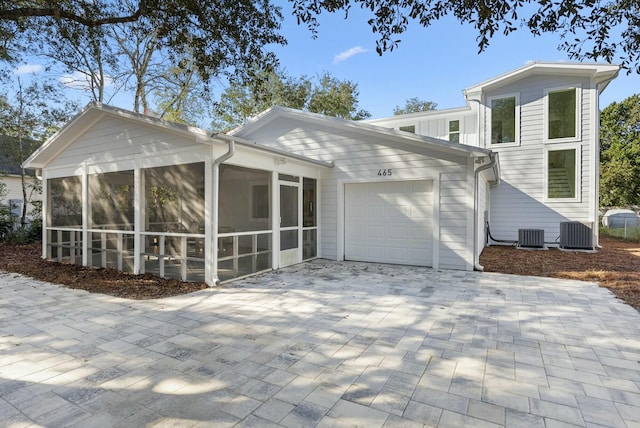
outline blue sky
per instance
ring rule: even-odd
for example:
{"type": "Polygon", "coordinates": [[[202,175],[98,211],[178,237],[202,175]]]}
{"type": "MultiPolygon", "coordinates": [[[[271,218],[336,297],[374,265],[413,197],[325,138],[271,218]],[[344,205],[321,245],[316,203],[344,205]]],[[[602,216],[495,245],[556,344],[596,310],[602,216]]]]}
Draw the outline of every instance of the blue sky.
{"type": "MultiPolygon", "coordinates": [[[[393,115],[395,105],[404,105],[406,99],[413,97],[436,102],[439,109],[465,106],[462,89],[522,66],[531,61],[569,61],[568,54],[557,49],[562,39],[556,34],[535,37],[524,28],[505,37],[501,34],[491,39],[489,48],[482,53],[478,53],[475,30],[471,24],[462,25],[454,19],[446,17],[425,29],[415,22],[410,23],[409,31],[399,36],[402,41],[397,49],[379,56],[375,50],[376,37],[367,23],[369,17],[357,7],[352,8],[349,19],[343,20],[344,14],[324,14],[320,16],[319,36],[315,40],[305,26],[298,26],[290,11],[292,6],[285,2],[283,9],[285,20],[282,30],[289,43],[275,50],[288,73],[295,76],[305,74],[310,76],[327,71],[337,78],[350,80],[358,84],[360,108],[370,111],[373,118],[393,115]]],[[[640,75],[627,75],[623,69],[618,77],[606,89],[601,96],[601,108],[640,91],[640,75]]]]}
{"type": "MultiPolygon", "coordinates": [[[[478,53],[475,30],[471,24],[462,25],[453,18],[446,17],[425,28],[414,22],[410,22],[409,31],[399,36],[401,42],[396,50],[379,55],[375,52],[376,38],[366,21],[371,17],[357,7],[352,8],[348,19],[344,20],[344,13],[320,15],[317,39],[304,25],[299,26],[291,13],[291,4],[285,0],[275,0],[283,5],[284,20],[282,33],[288,41],[288,45],[273,47],[283,66],[291,76],[306,75],[310,77],[325,71],[342,80],[346,79],[358,84],[359,94],[359,107],[370,112],[373,118],[391,116],[395,106],[402,106],[408,98],[414,97],[438,103],[438,110],[465,106],[462,89],[522,66],[531,61],[568,61],[568,55],[556,48],[561,42],[560,36],[554,34],[535,37],[524,28],[506,36],[499,34],[490,40],[490,46],[483,53],[478,53]]],[[[617,78],[611,83],[601,96],[601,108],[640,91],[640,74],[627,75],[623,69],[617,78]]],[[[59,79],[66,78],[71,98],[77,98],[83,106],[90,99],[73,85],[71,77],[60,74],[59,79]]],[[[131,95],[119,93],[110,103],[130,110],[133,104],[131,95]]],[[[22,67],[23,74],[43,70],[34,63],[22,67]]],[[[214,95],[216,99],[224,88],[220,87],[214,95]]]]}

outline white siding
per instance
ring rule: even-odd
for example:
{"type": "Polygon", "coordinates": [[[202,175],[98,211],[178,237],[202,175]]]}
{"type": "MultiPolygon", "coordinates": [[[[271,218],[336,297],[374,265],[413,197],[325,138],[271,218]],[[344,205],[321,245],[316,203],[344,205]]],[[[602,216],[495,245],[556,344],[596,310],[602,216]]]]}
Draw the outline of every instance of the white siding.
{"type": "Polygon", "coordinates": [[[5,197],[3,202],[7,202],[11,199],[22,199],[22,193],[21,178],[18,176],[0,176],[0,181],[6,185],[7,194],[5,197]]]}
{"type": "MultiPolygon", "coordinates": [[[[21,179],[19,176],[11,175],[4,176],[0,175],[0,181],[6,185],[7,194],[4,199],[0,202],[4,204],[8,204],[10,200],[23,200],[22,188],[21,179]]],[[[41,195],[33,193],[31,200],[41,200],[41,195]]],[[[34,208],[31,203],[27,208],[27,214],[34,208]]]]}
{"type": "Polygon", "coordinates": [[[472,248],[473,242],[467,242],[467,228],[469,224],[467,220],[469,210],[473,210],[473,204],[469,205],[470,198],[468,193],[467,170],[460,168],[456,171],[446,172],[441,173],[440,194],[440,237],[439,260],[441,268],[450,269],[465,269],[473,265],[473,261],[466,259],[471,255],[468,250],[472,248]]]}
{"type": "MultiPolygon", "coordinates": [[[[589,208],[594,202],[589,186],[590,174],[592,174],[590,146],[594,124],[590,124],[592,101],[588,79],[574,77],[540,76],[533,76],[504,87],[497,91],[485,94],[486,97],[511,93],[520,93],[520,145],[515,147],[502,147],[494,145],[490,148],[499,153],[501,170],[501,184],[491,191],[491,212],[490,219],[492,236],[497,239],[517,240],[518,228],[540,228],[545,230],[545,241],[554,242],[559,234],[559,222],[564,221],[589,221],[589,208]],[[544,141],[544,122],[546,118],[544,98],[546,89],[562,87],[580,84],[582,106],[581,119],[581,140],[575,143],[581,150],[581,168],[582,176],[578,177],[580,197],[579,202],[544,201],[545,171],[544,153],[545,147],[552,148],[555,144],[544,141]]],[[[486,122],[487,115],[484,115],[484,141],[490,141],[490,124],[486,122]]]]}
{"type": "Polygon", "coordinates": [[[147,155],[152,155],[171,150],[188,148],[192,146],[200,148],[200,144],[157,127],[146,126],[135,122],[113,117],[105,117],[99,121],[79,138],[71,144],[47,166],[51,167],[73,165],[78,165],[85,161],[89,161],[94,163],[105,162],[115,159],[123,159],[140,154],[147,155]]]}
{"type": "Polygon", "coordinates": [[[483,247],[484,249],[486,238],[486,228],[485,221],[489,217],[485,218],[485,213],[488,215],[489,206],[488,201],[491,191],[489,183],[486,180],[485,174],[480,174],[478,178],[477,213],[476,240],[476,250],[478,255],[481,254],[483,247]]]}
{"type": "Polygon", "coordinates": [[[320,241],[320,256],[335,259],[342,257],[340,240],[343,211],[344,185],[348,183],[363,182],[433,179],[435,185],[440,182],[440,207],[442,211],[440,225],[440,268],[466,269],[471,262],[465,259],[472,244],[467,242],[468,191],[467,186],[467,157],[435,152],[426,146],[407,149],[393,147],[393,142],[382,140],[378,137],[358,135],[350,132],[325,129],[320,125],[307,122],[303,123],[282,119],[277,119],[249,135],[239,133],[243,137],[256,141],[261,144],[326,161],[334,161],[335,167],[325,171],[321,184],[321,213],[322,225],[320,241]],[[393,175],[382,177],[378,175],[378,171],[391,169],[393,175]]]}

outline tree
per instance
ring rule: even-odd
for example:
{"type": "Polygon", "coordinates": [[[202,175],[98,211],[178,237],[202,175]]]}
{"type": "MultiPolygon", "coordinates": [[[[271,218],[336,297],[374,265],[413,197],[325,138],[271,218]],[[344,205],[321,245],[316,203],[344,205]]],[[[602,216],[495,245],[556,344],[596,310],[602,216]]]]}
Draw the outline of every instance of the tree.
{"type": "Polygon", "coordinates": [[[394,115],[401,115],[411,113],[433,110],[437,109],[437,103],[431,101],[427,101],[421,100],[416,97],[406,99],[404,107],[396,106],[393,111],[394,115]]]}
{"type": "Polygon", "coordinates": [[[356,83],[347,80],[341,81],[326,72],[318,77],[319,83],[313,87],[308,103],[305,107],[308,111],[351,120],[362,120],[370,117],[371,115],[368,111],[358,108],[358,92],[356,83]]]}
{"type": "Polygon", "coordinates": [[[558,47],[566,51],[572,59],[585,60],[595,60],[602,59],[608,62],[620,62],[622,66],[640,73],[640,3],[636,0],[604,1],[600,2],[577,0],[552,1],[544,0],[502,0],[460,1],[420,0],[291,0],[294,14],[300,23],[305,23],[316,36],[319,23],[319,15],[324,12],[344,12],[347,16],[351,7],[357,6],[369,12],[371,17],[368,22],[373,32],[378,35],[377,50],[379,54],[397,47],[400,42],[399,36],[406,31],[411,20],[425,27],[447,15],[451,15],[463,24],[471,23],[477,31],[477,42],[480,53],[488,47],[490,39],[497,33],[509,34],[523,27],[535,35],[546,33],[558,33],[565,41],[558,47]]]}
{"type": "Polygon", "coordinates": [[[358,120],[370,117],[370,113],[358,108],[358,95],[357,84],[347,80],[342,81],[332,76],[327,72],[318,76],[316,80],[303,76],[297,78],[289,76],[283,69],[272,71],[266,71],[262,70],[255,72],[249,80],[232,84],[227,88],[214,108],[214,120],[211,126],[217,130],[225,130],[242,123],[248,118],[273,106],[278,106],[318,113],[350,120],[358,120]]]}
{"type": "MultiPolygon", "coordinates": [[[[0,96],[0,129],[5,154],[13,164],[20,165],[50,136],[64,123],[71,117],[71,111],[77,109],[75,105],[65,100],[58,87],[36,81],[25,86],[19,76],[12,85],[16,93],[12,96],[0,96]]],[[[20,222],[23,228],[26,224],[28,206],[34,194],[37,190],[37,184],[28,179],[27,171],[21,167],[20,171],[23,201],[20,222]]]]}
{"type": "MultiPolygon", "coordinates": [[[[134,0],[124,1],[102,0],[62,0],[54,2],[46,0],[34,0],[16,1],[0,0],[0,58],[17,59],[23,51],[31,53],[46,50],[57,42],[70,44],[86,53],[98,46],[103,50],[113,48],[106,41],[115,25],[135,24],[140,31],[156,34],[157,47],[164,52],[168,61],[175,63],[187,54],[192,58],[201,78],[206,82],[213,76],[224,75],[232,77],[243,73],[247,65],[256,63],[269,64],[275,63],[275,56],[265,48],[273,44],[284,44],[285,40],[277,33],[282,19],[281,8],[276,6],[269,0],[220,0],[214,4],[198,0],[134,0]],[[93,44],[86,41],[100,41],[93,44]]],[[[93,74],[96,70],[84,70],[93,74]]]]}
{"type": "Polygon", "coordinates": [[[603,109],[600,115],[601,128],[600,137],[601,176],[600,183],[600,206],[619,206],[640,205],[640,94],[635,94],[619,103],[615,102],[603,109]]]}

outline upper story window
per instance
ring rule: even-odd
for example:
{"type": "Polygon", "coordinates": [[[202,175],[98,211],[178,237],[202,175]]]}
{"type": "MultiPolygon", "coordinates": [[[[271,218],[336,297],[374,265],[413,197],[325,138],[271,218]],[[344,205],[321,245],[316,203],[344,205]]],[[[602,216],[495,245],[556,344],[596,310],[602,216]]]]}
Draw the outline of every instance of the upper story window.
{"type": "Polygon", "coordinates": [[[547,140],[560,141],[574,140],[579,139],[579,114],[578,105],[579,91],[574,87],[570,88],[554,89],[547,91],[546,102],[546,136],[547,140]]]}
{"type": "Polygon", "coordinates": [[[575,201],[579,200],[579,188],[580,166],[579,161],[580,157],[579,146],[549,146],[545,151],[546,183],[545,196],[547,200],[554,200],[575,201]]]}
{"type": "Polygon", "coordinates": [[[452,142],[459,143],[460,141],[460,121],[458,120],[451,120],[453,121],[449,121],[449,132],[448,137],[449,135],[449,141],[452,142]]]}
{"type": "Polygon", "coordinates": [[[401,126],[400,125],[399,130],[407,132],[415,133],[415,125],[409,125],[407,126],[401,126]]]}
{"type": "Polygon", "coordinates": [[[514,145],[519,143],[519,99],[518,95],[513,94],[489,99],[490,113],[489,112],[491,127],[491,144],[509,144],[514,145]]]}

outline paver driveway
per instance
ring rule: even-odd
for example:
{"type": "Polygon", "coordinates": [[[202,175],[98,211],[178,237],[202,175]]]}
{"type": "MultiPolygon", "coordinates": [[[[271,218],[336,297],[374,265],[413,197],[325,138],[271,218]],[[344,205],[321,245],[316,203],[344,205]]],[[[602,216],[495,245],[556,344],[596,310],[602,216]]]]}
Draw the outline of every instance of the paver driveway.
{"type": "Polygon", "coordinates": [[[132,301],[63,288],[0,272],[0,426],[100,426],[377,426],[640,426],[640,314],[595,284],[539,278],[369,264],[316,261],[236,282],[226,287],[155,301],[132,301]]]}

